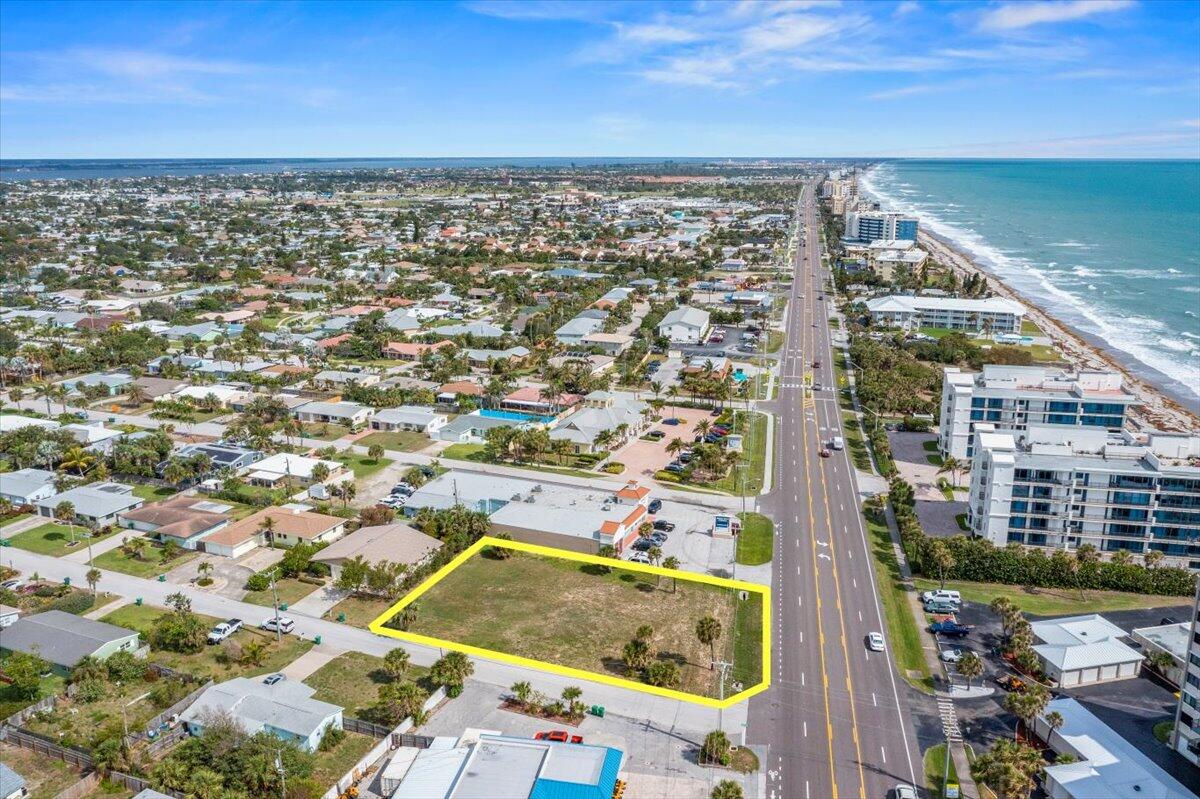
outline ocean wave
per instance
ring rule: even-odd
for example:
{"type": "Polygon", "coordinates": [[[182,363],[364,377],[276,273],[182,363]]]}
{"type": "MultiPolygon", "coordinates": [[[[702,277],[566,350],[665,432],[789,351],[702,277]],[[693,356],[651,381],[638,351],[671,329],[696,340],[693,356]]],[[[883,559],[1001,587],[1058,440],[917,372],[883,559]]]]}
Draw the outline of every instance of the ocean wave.
{"type": "Polygon", "coordinates": [[[1186,341],[1182,341],[1177,339],[1163,338],[1159,338],[1158,343],[1165,348],[1175,351],[1182,352],[1189,352],[1193,351],[1193,345],[1186,341]]]}
{"type": "MultiPolygon", "coordinates": [[[[1071,266],[1072,273],[1080,277],[1095,277],[1098,275],[1095,271],[1080,265],[1071,266]]],[[[1048,265],[1055,266],[1055,262],[1052,262],[1048,265]]]]}
{"type": "Polygon", "coordinates": [[[1049,246],[1066,248],[1090,249],[1092,245],[1074,240],[1068,240],[1067,241],[1051,243],[1049,246]]]}
{"type": "MultiPolygon", "coordinates": [[[[1123,314],[1102,307],[1056,284],[1038,264],[1028,258],[1009,255],[989,242],[975,230],[949,222],[936,213],[889,192],[887,181],[895,176],[894,168],[877,167],[860,176],[859,184],[863,192],[897,211],[917,216],[924,227],[970,255],[1014,288],[1045,304],[1047,310],[1168,377],[1190,393],[1200,396],[1200,378],[1194,364],[1180,358],[1181,353],[1160,343],[1159,336],[1169,332],[1164,321],[1123,314]]],[[[1129,270],[1121,276],[1132,276],[1132,272],[1147,272],[1147,276],[1163,276],[1161,270],[1129,270]]],[[[1058,245],[1070,247],[1091,246],[1068,239],[1058,245]]],[[[1067,276],[1061,272],[1054,272],[1060,279],[1067,276]]],[[[1195,318],[1195,312],[1184,311],[1195,318]]]]}
{"type": "Polygon", "coordinates": [[[1165,271],[1168,273],[1175,274],[1182,274],[1182,271],[1174,268],[1169,268],[1165,271]]]}

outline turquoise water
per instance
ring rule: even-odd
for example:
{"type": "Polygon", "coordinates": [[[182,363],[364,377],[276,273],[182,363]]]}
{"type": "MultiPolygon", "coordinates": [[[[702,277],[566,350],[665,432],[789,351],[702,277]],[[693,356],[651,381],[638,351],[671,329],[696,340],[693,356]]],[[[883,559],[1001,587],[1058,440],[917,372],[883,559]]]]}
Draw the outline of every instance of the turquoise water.
{"type": "Polygon", "coordinates": [[[863,178],[861,187],[888,207],[920,216],[922,227],[959,245],[1015,289],[1064,322],[1104,342],[1130,366],[1194,405],[1200,394],[1200,161],[887,161],[863,178]]]}
{"type": "Polygon", "coordinates": [[[477,411],[480,416],[497,419],[521,423],[526,422],[531,422],[550,423],[556,418],[552,416],[544,416],[504,410],[490,409],[482,409],[477,411]]]}

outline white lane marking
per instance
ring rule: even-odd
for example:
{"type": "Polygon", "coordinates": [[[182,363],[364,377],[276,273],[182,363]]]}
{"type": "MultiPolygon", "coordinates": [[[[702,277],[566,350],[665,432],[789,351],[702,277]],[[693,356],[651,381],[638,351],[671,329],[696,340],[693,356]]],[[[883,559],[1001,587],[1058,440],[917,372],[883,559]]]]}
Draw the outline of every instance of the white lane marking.
{"type": "Polygon", "coordinates": [[[798,632],[799,638],[799,643],[803,644],[803,631],[798,632]]]}
{"type": "Polygon", "coordinates": [[[886,756],[886,752],[882,746],[881,747],[881,753],[883,762],[885,765],[887,761],[886,756]]]}
{"type": "Polygon", "coordinates": [[[808,722],[804,721],[802,723],[803,737],[807,737],[807,723],[808,722]]]}
{"type": "Polygon", "coordinates": [[[873,692],[871,693],[873,705],[877,707],[878,705],[875,693],[873,692]]]}
{"type": "Polygon", "coordinates": [[[817,557],[823,559],[827,560],[832,561],[832,558],[827,554],[823,553],[819,553],[817,557]]]}
{"type": "Polygon", "coordinates": [[[801,574],[801,570],[799,566],[797,566],[797,574],[799,575],[801,574]]]}
{"type": "Polygon", "coordinates": [[[857,588],[857,585],[856,578],[852,578],[852,580],[854,588],[857,588]]]}
{"type": "Polygon", "coordinates": [[[809,799],[810,794],[809,793],[809,781],[805,779],[805,795],[806,799],[809,799]]]}
{"type": "Polygon", "coordinates": [[[862,610],[858,611],[858,617],[860,622],[864,621],[863,620],[863,615],[861,611],[862,610]]]}
{"type": "Polygon", "coordinates": [[[801,686],[804,687],[805,685],[805,674],[802,672],[800,676],[801,686]]]}

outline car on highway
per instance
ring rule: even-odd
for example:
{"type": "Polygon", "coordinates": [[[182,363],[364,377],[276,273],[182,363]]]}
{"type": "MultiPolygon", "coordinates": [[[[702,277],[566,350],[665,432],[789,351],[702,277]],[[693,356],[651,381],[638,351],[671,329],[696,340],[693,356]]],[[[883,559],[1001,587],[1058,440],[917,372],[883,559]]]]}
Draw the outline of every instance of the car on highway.
{"type": "Polygon", "coordinates": [[[821,368],[821,361],[819,360],[814,360],[811,365],[813,369],[817,369],[821,368]]]}
{"type": "Polygon", "coordinates": [[[655,514],[661,509],[662,505],[662,500],[658,499],[653,499],[648,503],[647,507],[647,511],[651,514],[655,514]]]}
{"type": "Polygon", "coordinates": [[[242,628],[243,624],[242,620],[236,618],[232,618],[217,624],[207,633],[207,643],[212,644],[220,643],[242,628]]]}
{"type": "Polygon", "coordinates": [[[274,616],[263,621],[259,626],[262,630],[273,632],[278,631],[285,634],[290,633],[294,628],[295,624],[294,620],[288,617],[280,616],[274,616]]]}
{"type": "Polygon", "coordinates": [[[893,799],[918,799],[918,794],[916,790],[913,786],[906,784],[899,784],[893,789],[892,794],[893,799]]]}
{"type": "Polygon", "coordinates": [[[885,642],[881,633],[877,632],[871,632],[867,637],[867,645],[870,650],[878,652],[884,651],[885,647],[885,642]]]}
{"type": "Polygon", "coordinates": [[[819,453],[820,458],[827,458],[831,457],[831,453],[829,449],[825,448],[822,448],[819,453]]]}
{"type": "Polygon", "coordinates": [[[956,663],[961,660],[964,654],[963,650],[955,648],[948,648],[940,651],[939,657],[942,662],[951,663],[956,663]]]}
{"type": "Polygon", "coordinates": [[[658,519],[653,522],[653,529],[658,531],[671,532],[675,529],[675,524],[666,520],[658,519]]]}

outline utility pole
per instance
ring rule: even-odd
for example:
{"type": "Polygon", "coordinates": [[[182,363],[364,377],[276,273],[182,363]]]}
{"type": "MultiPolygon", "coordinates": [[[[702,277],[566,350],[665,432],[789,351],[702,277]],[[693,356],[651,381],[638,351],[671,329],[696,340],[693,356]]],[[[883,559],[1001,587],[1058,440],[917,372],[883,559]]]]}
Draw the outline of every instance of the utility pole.
{"type": "MultiPolygon", "coordinates": [[[[719,693],[719,699],[723,702],[725,695],[725,682],[727,671],[734,665],[730,662],[721,661],[713,664],[719,673],[719,683],[718,687],[719,693]]],[[[718,723],[718,729],[723,730],[723,706],[718,709],[719,716],[718,723]]]]}
{"type": "Polygon", "coordinates": [[[280,799],[286,799],[287,794],[286,789],[286,775],[282,759],[282,749],[276,749],[276,755],[275,766],[281,780],[281,784],[280,799]]]}
{"type": "Polygon", "coordinates": [[[282,640],[281,620],[279,610],[279,602],[275,577],[276,571],[272,569],[270,580],[270,585],[273,595],[274,619],[275,628],[277,643],[282,640]]]}

